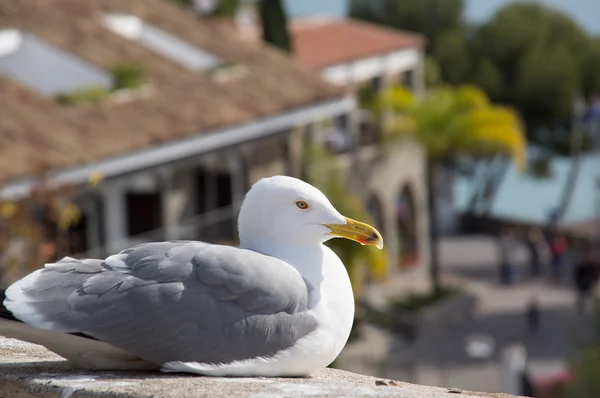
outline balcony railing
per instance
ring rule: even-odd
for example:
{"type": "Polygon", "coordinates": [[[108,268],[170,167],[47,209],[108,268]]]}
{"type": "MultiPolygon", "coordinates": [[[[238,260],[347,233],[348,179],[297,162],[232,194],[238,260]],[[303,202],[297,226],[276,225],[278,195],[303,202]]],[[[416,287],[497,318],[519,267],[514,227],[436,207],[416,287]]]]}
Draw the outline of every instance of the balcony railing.
{"type": "Polygon", "coordinates": [[[92,249],[84,253],[73,255],[77,258],[101,258],[113,254],[117,251],[123,250],[131,246],[147,242],[170,240],[198,240],[211,243],[228,244],[234,245],[238,242],[236,226],[238,204],[232,204],[232,205],[220,208],[185,219],[178,225],[170,229],[163,227],[141,234],[129,237],[121,242],[115,243],[92,249]]]}

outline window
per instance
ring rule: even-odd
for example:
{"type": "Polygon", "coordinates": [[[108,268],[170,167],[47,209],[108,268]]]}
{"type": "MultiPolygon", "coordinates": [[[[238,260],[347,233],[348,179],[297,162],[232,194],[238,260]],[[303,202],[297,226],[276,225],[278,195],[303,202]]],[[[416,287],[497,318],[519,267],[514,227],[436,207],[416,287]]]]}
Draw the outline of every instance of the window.
{"type": "Polygon", "coordinates": [[[162,217],[162,199],[160,193],[135,193],[129,192],[126,197],[127,209],[127,224],[129,236],[135,236],[157,230],[163,226],[162,217]]]}
{"type": "Polygon", "coordinates": [[[213,68],[221,64],[221,60],[217,57],[152,25],[146,23],[136,16],[123,14],[111,14],[103,16],[103,21],[106,27],[115,33],[130,40],[136,41],[140,43],[158,54],[168,58],[192,70],[204,70],[213,68]]]}
{"type": "Polygon", "coordinates": [[[112,78],[110,74],[51,44],[32,34],[14,29],[0,30],[0,73],[5,75],[43,94],[53,96],[64,93],[73,92],[87,88],[98,87],[110,88],[112,84],[112,78]]]}

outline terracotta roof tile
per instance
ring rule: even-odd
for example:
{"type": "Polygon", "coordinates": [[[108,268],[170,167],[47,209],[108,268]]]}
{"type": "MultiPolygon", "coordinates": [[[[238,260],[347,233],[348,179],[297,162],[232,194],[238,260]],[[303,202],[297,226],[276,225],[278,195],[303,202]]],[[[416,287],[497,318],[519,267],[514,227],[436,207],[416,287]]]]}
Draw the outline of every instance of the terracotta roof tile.
{"type": "Polygon", "coordinates": [[[33,171],[32,159],[44,158],[50,167],[66,167],[88,163],[163,142],[197,134],[217,128],[246,122],[302,106],[344,96],[344,91],[327,83],[316,74],[278,51],[259,44],[250,45],[218,24],[207,20],[200,20],[164,0],[0,0],[0,28],[17,28],[29,31],[49,42],[103,68],[108,68],[120,62],[134,62],[144,67],[145,81],[155,89],[155,95],[120,104],[108,103],[97,105],[66,107],[52,99],[42,96],[0,74],[0,183],[28,175],[33,171]],[[223,83],[215,81],[202,72],[194,72],[135,43],[122,38],[106,29],[97,19],[100,11],[113,11],[133,14],[231,63],[243,64],[249,72],[238,79],[223,83]]]}
{"type": "Polygon", "coordinates": [[[300,62],[306,66],[319,69],[329,66],[409,48],[422,48],[425,43],[425,38],[417,34],[388,28],[352,19],[341,19],[312,18],[296,20],[291,24],[294,42],[294,50],[300,62]]]}

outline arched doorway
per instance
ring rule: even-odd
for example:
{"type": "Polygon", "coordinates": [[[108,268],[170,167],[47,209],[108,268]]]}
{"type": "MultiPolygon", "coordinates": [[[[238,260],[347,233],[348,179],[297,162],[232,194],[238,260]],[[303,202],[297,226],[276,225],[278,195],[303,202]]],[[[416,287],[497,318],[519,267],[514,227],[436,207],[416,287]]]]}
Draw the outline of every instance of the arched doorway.
{"type": "Polygon", "coordinates": [[[414,195],[412,188],[408,185],[404,185],[397,198],[396,205],[396,220],[398,232],[399,262],[399,267],[407,267],[416,265],[418,262],[418,244],[416,226],[416,215],[414,195]]]}

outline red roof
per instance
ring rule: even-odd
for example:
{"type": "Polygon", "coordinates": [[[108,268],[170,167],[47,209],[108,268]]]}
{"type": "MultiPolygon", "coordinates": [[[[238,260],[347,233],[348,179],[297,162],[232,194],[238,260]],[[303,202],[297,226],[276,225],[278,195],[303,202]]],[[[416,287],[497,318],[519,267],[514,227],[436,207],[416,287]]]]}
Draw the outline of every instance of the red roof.
{"type": "Polygon", "coordinates": [[[336,19],[313,18],[292,21],[291,28],[293,36],[295,54],[303,65],[318,69],[355,60],[362,59],[404,49],[415,48],[422,48],[426,42],[424,36],[409,32],[384,27],[365,22],[352,19],[336,19]]]}

